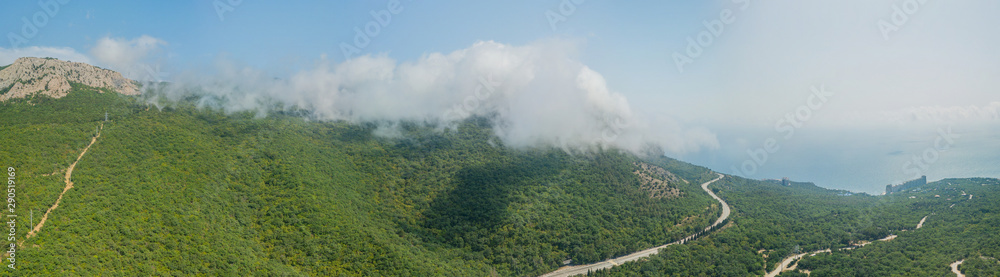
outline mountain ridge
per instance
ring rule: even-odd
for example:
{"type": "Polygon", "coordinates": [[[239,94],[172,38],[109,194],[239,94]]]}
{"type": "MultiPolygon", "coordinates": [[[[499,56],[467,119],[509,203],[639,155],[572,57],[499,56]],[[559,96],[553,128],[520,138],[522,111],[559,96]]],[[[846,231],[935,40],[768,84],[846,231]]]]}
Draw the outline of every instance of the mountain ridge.
{"type": "Polygon", "coordinates": [[[70,83],[78,83],[92,87],[108,89],[124,95],[136,95],[140,94],[138,82],[124,77],[121,73],[112,70],[100,68],[86,63],[64,61],[52,58],[21,57],[11,64],[0,68],[0,103],[15,98],[25,98],[37,93],[54,98],[63,98],[73,89],[70,83]]]}

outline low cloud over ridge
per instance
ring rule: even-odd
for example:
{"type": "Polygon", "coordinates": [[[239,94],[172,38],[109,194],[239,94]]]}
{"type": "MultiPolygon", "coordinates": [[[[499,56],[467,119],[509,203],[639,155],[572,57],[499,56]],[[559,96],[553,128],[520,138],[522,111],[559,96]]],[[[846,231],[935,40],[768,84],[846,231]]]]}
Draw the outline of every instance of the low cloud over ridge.
{"type": "Polygon", "coordinates": [[[174,100],[196,91],[206,96],[201,98],[201,105],[222,108],[229,112],[242,111],[265,112],[272,107],[297,107],[311,110],[317,118],[325,120],[345,120],[353,122],[387,122],[408,121],[423,122],[449,127],[470,116],[488,116],[494,119],[494,131],[506,144],[517,147],[554,146],[569,150],[585,150],[597,147],[613,147],[639,153],[651,145],[659,146],[669,153],[680,154],[719,147],[715,134],[703,128],[688,128],[671,118],[655,117],[633,110],[625,96],[610,89],[602,75],[574,59],[576,43],[562,40],[545,40],[522,46],[513,46],[490,41],[477,42],[470,47],[445,54],[432,52],[414,61],[399,62],[384,55],[358,57],[339,63],[322,58],[311,68],[292,75],[287,79],[274,79],[259,70],[226,62],[218,63],[213,74],[191,72],[177,76],[174,83],[154,95],[174,100]]]}

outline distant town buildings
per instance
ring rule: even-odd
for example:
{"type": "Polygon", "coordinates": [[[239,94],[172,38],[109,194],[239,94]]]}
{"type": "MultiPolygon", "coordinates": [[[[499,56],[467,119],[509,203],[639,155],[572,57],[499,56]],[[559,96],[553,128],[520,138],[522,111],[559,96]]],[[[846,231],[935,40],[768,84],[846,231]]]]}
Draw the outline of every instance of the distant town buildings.
{"type": "Polygon", "coordinates": [[[927,183],[926,176],[921,176],[920,178],[905,182],[901,184],[897,185],[893,185],[891,184],[886,186],[886,194],[888,194],[922,186],[927,183]]]}
{"type": "MultiPolygon", "coordinates": [[[[784,177],[780,179],[761,179],[759,180],[778,185],[787,186],[791,186],[792,184],[791,180],[787,177],[784,177]]],[[[802,184],[812,184],[806,182],[802,184]]]]}

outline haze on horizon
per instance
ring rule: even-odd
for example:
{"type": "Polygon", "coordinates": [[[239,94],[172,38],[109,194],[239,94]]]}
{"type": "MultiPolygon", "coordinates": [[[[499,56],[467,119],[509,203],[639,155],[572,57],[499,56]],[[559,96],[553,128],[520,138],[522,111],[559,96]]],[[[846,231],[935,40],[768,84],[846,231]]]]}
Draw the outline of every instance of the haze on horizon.
{"type": "Polygon", "coordinates": [[[0,64],[6,65],[23,56],[55,57],[114,69],[134,79],[177,83],[168,98],[195,86],[216,97],[204,104],[225,106],[228,110],[260,110],[274,103],[304,106],[317,110],[323,118],[384,122],[380,135],[394,136],[393,122],[401,120],[447,122],[473,114],[501,116],[495,130],[508,144],[526,147],[549,145],[577,150],[603,144],[637,152],[650,144],[661,146],[667,155],[727,173],[753,178],[789,177],[827,187],[877,193],[886,185],[926,174],[931,180],[949,177],[1000,177],[1000,92],[1000,55],[997,51],[1000,3],[976,1],[756,1],[732,0],[689,3],[576,1],[538,1],[442,2],[400,1],[268,3],[220,0],[161,3],[18,2],[5,4],[0,20],[6,40],[0,45],[0,64]]]}

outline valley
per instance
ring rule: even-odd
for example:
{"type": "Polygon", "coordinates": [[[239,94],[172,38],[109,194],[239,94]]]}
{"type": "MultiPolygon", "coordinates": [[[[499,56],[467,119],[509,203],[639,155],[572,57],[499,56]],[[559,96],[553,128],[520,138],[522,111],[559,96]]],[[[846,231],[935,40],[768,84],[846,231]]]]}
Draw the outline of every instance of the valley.
{"type": "Polygon", "coordinates": [[[118,274],[135,271],[145,275],[249,272],[300,275],[353,275],[362,273],[440,275],[481,273],[508,276],[539,275],[552,270],[563,260],[594,262],[681,238],[707,225],[722,211],[698,185],[716,177],[709,170],[664,158],[643,160],[678,176],[667,184],[683,197],[655,198],[638,185],[636,157],[611,151],[576,157],[558,150],[524,151],[492,146],[489,131],[473,120],[455,131],[441,133],[414,125],[408,128],[408,139],[383,139],[371,136],[371,126],[332,122],[309,122],[297,117],[274,114],[261,120],[249,114],[227,114],[181,105],[152,110],[139,98],[99,92],[77,84],[74,90],[58,100],[41,95],[2,102],[0,112],[6,119],[4,143],[24,146],[0,153],[0,157],[19,157],[19,176],[38,184],[27,188],[21,196],[24,216],[33,208],[49,212],[28,236],[21,232],[16,240],[24,245],[18,261],[22,271],[53,275],[70,268],[82,274],[118,274]],[[106,108],[112,120],[103,122],[106,108]],[[93,131],[102,122],[98,138],[93,131]],[[66,174],[50,175],[65,168],[66,174]]]}

